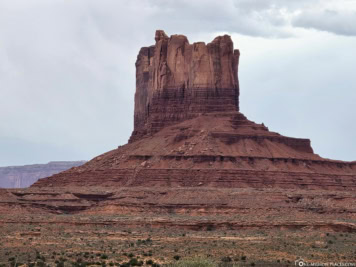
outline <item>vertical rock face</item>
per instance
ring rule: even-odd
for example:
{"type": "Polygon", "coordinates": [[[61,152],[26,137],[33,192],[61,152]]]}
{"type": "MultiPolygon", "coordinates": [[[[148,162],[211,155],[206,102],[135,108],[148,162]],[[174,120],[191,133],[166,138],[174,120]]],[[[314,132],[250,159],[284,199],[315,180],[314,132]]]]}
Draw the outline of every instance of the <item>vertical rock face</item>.
{"type": "Polygon", "coordinates": [[[200,42],[190,44],[185,35],[173,35],[169,38],[163,31],[157,30],[155,37],[156,45],[141,48],[136,61],[136,86],[135,103],[134,130],[130,140],[133,141],[148,133],[153,133],[170,124],[197,116],[198,114],[221,111],[239,111],[239,86],[237,72],[238,72],[239,50],[234,50],[232,39],[227,35],[216,37],[212,42],[207,44],[200,42]]]}

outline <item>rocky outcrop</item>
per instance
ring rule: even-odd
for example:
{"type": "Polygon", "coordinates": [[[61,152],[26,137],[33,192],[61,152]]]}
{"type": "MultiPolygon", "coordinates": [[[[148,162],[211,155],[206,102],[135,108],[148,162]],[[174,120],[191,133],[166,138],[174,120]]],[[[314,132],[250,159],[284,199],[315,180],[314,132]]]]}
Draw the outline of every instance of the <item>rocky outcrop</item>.
{"type": "Polygon", "coordinates": [[[99,156],[82,166],[40,180],[32,186],[37,187],[76,186],[83,187],[87,186],[124,187],[183,187],[240,188],[250,187],[257,188],[268,188],[273,187],[280,188],[338,190],[356,190],[356,167],[354,163],[330,160],[324,159],[314,153],[310,145],[310,140],[286,137],[270,131],[265,126],[248,121],[241,113],[213,113],[197,117],[165,128],[151,136],[146,137],[99,156]]]}
{"type": "Polygon", "coordinates": [[[85,161],[57,161],[55,162],[50,162],[46,164],[39,164],[19,166],[0,167],[0,187],[5,188],[22,188],[27,187],[31,185],[41,178],[47,177],[52,175],[69,169],[73,167],[79,166],[85,163],[85,161]]]}
{"type": "Polygon", "coordinates": [[[154,133],[166,126],[205,113],[223,111],[239,111],[239,86],[237,72],[240,52],[234,49],[230,36],[226,35],[215,38],[212,42],[207,44],[200,42],[190,44],[186,36],[182,35],[173,35],[169,37],[162,31],[157,31],[155,37],[156,45],[141,48],[136,61],[136,87],[135,102],[134,131],[130,140],[134,141],[148,133],[154,133]]]}
{"type": "Polygon", "coordinates": [[[347,191],[356,189],[356,162],[346,162],[324,159],[314,153],[309,139],[286,137],[271,131],[264,125],[249,121],[239,110],[239,99],[238,70],[239,52],[233,48],[233,43],[228,35],[216,37],[210,44],[198,43],[190,44],[184,35],[173,35],[169,37],[162,31],[156,31],[156,45],[140,49],[136,64],[135,124],[131,139],[128,144],[99,156],[82,166],[39,180],[32,187],[91,186],[117,187],[124,188],[139,187],[156,188],[165,187],[254,188],[312,189],[317,190],[340,190],[347,191]]]}

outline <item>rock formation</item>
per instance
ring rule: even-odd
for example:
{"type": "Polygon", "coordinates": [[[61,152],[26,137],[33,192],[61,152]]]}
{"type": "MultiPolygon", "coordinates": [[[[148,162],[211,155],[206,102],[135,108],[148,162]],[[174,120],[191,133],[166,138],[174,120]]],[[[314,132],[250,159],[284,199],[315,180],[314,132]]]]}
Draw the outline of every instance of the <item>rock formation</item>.
{"type": "Polygon", "coordinates": [[[70,168],[79,166],[85,163],[85,161],[57,161],[53,162],[50,162],[46,164],[37,164],[21,166],[16,166],[0,167],[0,187],[5,188],[21,188],[28,187],[37,181],[38,179],[47,177],[54,174],[70,169],[70,168]]]}
{"type": "Polygon", "coordinates": [[[207,45],[201,42],[190,44],[184,35],[173,35],[169,37],[162,31],[156,31],[155,46],[144,47],[140,50],[136,64],[136,84],[134,128],[129,144],[99,156],[84,165],[39,181],[33,187],[56,186],[99,186],[133,187],[137,186],[152,187],[193,187],[197,186],[238,188],[245,187],[264,188],[269,187],[315,189],[354,190],[356,186],[356,162],[346,162],[324,159],[314,153],[309,140],[287,137],[270,131],[263,125],[249,121],[239,110],[239,93],[238,72],[239,50],[234,50],[231,38],[227,35],[217,37],[207,45]]]}
{"type": "Polygon", "coordinates": [[[207,45],[202,42],[190,44],[187,38],[182,35],[173,35],[169,37],[162,31],[157,31],[155,37],[156,45],[141,48],[136,61],[136,83],[134,129],[131,140],[134,141],[148,133],[154,133],[166,126],[187,119],[192,118],[204,113],[239,111],[239,86],[237,74],[239,58],[239,50],[234,50],[232,41],[229,35],[219,36],[207,45]]]}

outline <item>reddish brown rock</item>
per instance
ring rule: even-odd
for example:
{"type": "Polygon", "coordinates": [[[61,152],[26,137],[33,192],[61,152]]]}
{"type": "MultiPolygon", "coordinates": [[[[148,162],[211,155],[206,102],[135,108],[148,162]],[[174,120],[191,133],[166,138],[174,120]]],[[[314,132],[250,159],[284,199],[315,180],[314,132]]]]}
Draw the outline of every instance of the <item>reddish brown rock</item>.
{"type": "Polygon", "coordinates": [[[187,38],[182,35],[173,35],[169,37],[162,31],[157,31],[155,36],[156,44],[153,46],[141,48],[136,63],[136,82],[134,130],[130,141],[136,140],[147,133],[151,134],[170,124],[197,116],[203,113],[229,111],[239,111],[239,86],[237,74],[239,55],[239,50],[234,50],[232,41],[229,35],[219,36],[207,45],[202,42],[190,44],[187,38]]]}

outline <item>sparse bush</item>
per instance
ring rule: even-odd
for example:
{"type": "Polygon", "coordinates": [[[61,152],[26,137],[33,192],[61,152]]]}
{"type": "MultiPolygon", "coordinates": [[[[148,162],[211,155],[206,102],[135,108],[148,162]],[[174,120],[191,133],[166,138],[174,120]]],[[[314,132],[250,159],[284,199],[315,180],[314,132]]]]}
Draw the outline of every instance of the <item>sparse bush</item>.
{"type": "Polygon", "coordinates": [[[146,265],[152,265],[154,263],[151,259],[146,261],[146,265]]]}
{"type": "Polygon", "coordinates": [[[133,266],[138,266],[138,260],[135,258],[131,258],[129,262],[130,265],[133,266]]]}
{"type": "Polygon", "coordinates": [[[179,255],[175,255],[173,258],[177,261],[181,258],[180,257],[179,255]]]}
{"type": "Polygon", "coordinates": [[[213,231],[215,229],[213,225],[208,225],[207,227],[207,231],[213,231]]]}
{"type": "MultiPolygon", "coordinates": [[[[167,265],[167,267],[214,267],[218,265],[214,262],[210,260],[201,258],[197,258],[195,259],[186,259],[173,263],[167,265]]],[[[152,266],[154,266],[153,264],[152,266]]]]}
{"type": "Polygon", "coordinates": [[[36,263],[36,267],[45,267],[46,266],[44,262],[43,261],[39,261],[36,263]]]}
{"type": "Polygon", "coordinates": [[[220,260],[223,262],[231,262],[232,261],[231,257],[227,256],[225,257],[224,257],[220,260]]]}

